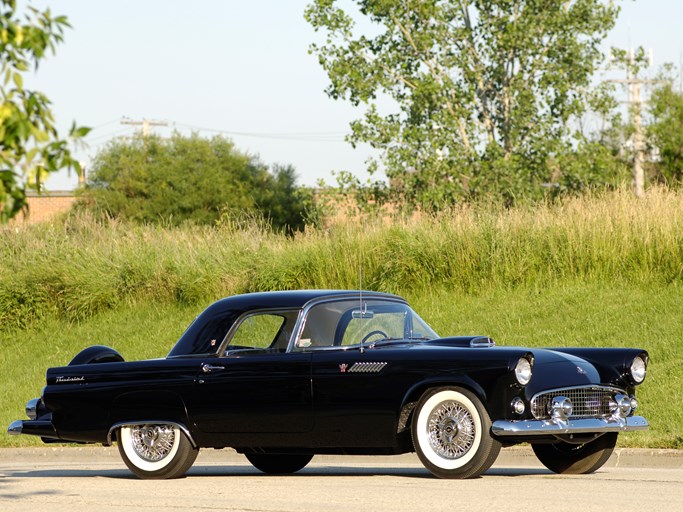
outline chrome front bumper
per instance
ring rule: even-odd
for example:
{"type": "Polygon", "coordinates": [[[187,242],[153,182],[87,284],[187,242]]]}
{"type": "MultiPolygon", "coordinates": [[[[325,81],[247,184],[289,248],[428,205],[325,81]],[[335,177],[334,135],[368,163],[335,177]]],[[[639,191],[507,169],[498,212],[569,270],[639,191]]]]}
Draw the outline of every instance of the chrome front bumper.
{"type": "Polygon", "coordinates": [[[626,418],[588,418],[563,421],[550,420],[502,420],[494,421],[492,425],[492,434],[499,437],[516,436],[525,436],[571,434],[582,434],[646,430],[650,426],[643,416],[631,416],[626,418]]]}

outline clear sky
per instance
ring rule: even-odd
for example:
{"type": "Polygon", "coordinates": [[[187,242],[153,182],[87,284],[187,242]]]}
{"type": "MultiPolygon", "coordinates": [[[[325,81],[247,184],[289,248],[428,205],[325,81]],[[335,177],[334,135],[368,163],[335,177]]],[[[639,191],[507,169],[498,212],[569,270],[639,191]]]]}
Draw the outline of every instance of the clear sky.
{"type": "MultiPolygon", "coordinates": [[[[112,2],[92,0],[35,0],[30,4],[41,8],[48,5],[54,14],[66,14],[72,26],[56,54],[45,60],[27,85],[41,90],[50,98],[63,135],[72,121],[94,128],[86,140],[89,146],[76,152],[85,165],[110,138],[134,133],[139,127],[121,124],[122,117],[168,121],[169,127],[152,128],[156,134],[167,135],[174,129],[186,133],[197,131],[205,137],[219,132],[232,139],[238,148],[259,157],[267,166],[276,163],[295,165],[301,184],[313,185],[320,179],[333,184],[332,170],[348,170],[365,180],[365,161],[371,151],[364,147],[354,149],[343,140],[351,120],[361,115],[348,104],[328,98],[324,92],[328,81],[316,58],[308,53],[308,45],[318,37],[302,16],[308,0],[119,0],[112,2]]],[[[683,54],[683,0],[624,0],[618,24],[605,45],[625,48],[639,46],[653,49],[655,68],[669,61],[680,67],[683,54]]],[[[77,178],[61,173],[47,181],[49,190],[74,188],[77,178]]]]}

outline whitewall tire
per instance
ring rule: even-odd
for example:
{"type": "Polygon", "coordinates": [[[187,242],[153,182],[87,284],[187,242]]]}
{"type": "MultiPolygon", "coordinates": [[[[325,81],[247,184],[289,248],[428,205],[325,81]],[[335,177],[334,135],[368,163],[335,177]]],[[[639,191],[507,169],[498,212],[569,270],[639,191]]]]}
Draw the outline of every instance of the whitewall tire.
{"type": "Polygon", "coordinates": [[[479,399],[472,393],[465,389],[454,387],[435,388],[426,392],[418,403],[413,417],[412,428],[413,444],[420,459],[426,468],[436,476],[443,478],[470,478],[478,476],[488,469],[494,462],[500,450],[500,444],[490,436],[491,423],[487,412],[479,399]]]}
{"type": "Polygon", "coordinates": [[[193,447],[187,437],[178,426],[170,424],[141,424],[121,427],[118,433],[118,447],[121,457],[128,468],[139,477],[145,479],[162,479],[177,478],[183,476],[192,465],[197,457],[198,449],[193,447]]]}

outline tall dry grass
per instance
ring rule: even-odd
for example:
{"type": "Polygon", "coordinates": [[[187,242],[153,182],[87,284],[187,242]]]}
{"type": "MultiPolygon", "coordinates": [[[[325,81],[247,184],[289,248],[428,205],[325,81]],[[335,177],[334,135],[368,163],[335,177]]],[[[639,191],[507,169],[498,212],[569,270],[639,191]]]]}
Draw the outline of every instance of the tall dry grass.
{"type": "Polygon", "coordinates": [[[683,192],[654,188],[639,200],[626,191],[568,199],[558,204],[489,209],[482,205],[458,209],[433,217],[424,216],[401,220],[369,219],[337,222],[325,229],[310,229],[292,238],[276,234],[257,223],[225,224],[213,227],[158,228],[112,221],[102,222],[83,216],[70,217],[66,222],[20,229],[0,229],[0,328],[23,327],[34,319],[55,315],[75,322],[119,305],[145,301],[186,304],[205,303],[222,296],[250,291],[303,288],[358,288],[362,266],[362,287],[399,293],[441,287],[472,293],[493,287],[542,286],[560,281],[625,281],[643,283],[667,283],[683,281],[683,192]]]}

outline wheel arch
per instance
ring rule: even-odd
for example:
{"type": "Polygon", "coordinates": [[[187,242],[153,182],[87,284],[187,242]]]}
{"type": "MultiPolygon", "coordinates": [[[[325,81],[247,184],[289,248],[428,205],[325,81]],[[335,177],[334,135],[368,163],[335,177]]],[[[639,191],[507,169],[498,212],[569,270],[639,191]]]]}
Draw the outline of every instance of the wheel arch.
{"type": "Polygon", "coordinates": [[[117,432],[120,427],[147,424],[170,424],[176,426],[185,433],[194,448],[199,447],[192,432],[186,406],[181,396],[175,392],[162,390],[151,390],[147,391],[131,391],[118,395],[113,402],[109,420],[110,427],[106,438],[109,444],[116,439],[117,432]]]}
{"type": "Polygon", "coordinates": [[[446,387],[457,387],[462,388],[471,392],[480,400],[491,418],[491,409],[489,405],[486,392],[480,385],[468,376],[463,375],[456,377],[436,377],[423,380],[414,384],[405,394],[401,404],[398,416],[397,434],[410,428],[412,418],[415,407],[424,393],[431,389],[446,387]]]}
{"type": "Polygon", "coordinates": [[[187,437],[193,448],[199,448],[199,445],[195,441],[188,427],[182,423],[161,419],[156,419],[152,420],[126,421],[116,423],[110,427],[107,436],[107,444],[111,445],[114,440],[116,440],[117,432],[121,427],[128,427],[151,424],[159,424],[172,425],[180,429],[187,437]]]}

